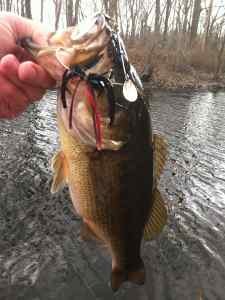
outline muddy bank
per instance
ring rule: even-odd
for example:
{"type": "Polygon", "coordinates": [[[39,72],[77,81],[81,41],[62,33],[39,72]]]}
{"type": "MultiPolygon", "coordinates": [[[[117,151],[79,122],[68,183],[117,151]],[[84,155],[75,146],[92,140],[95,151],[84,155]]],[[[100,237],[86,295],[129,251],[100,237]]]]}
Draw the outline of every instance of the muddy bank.
{"type": "Polygon", "coordinates": [[[206,57],[198,52],[194,53],[199,57],[191,60],[192,54],[187,52],[184,56],[176,52],[176,49],[172,50],[164,49],[155,49],[155,52],[149,52],[150,50],[144,45],[139,46],[137,42],[137,45],[130,48],[128,46],[128,51],[130,60],[141,75],[145,75],[149,80],[148,82],[152,88],[172,90],[181,89],[188,89],[200,90],[204,89],[213,90],[225,88],[225,75],[223,71],[215,77],[216,64],[212,62],[212,57],[206,57]]]}
{"type": "Polygon", "coordinates": [[[225,89],[225,77],[221,77],[220,79],[213,79],[213,76],[214,75],[200,72],[192,72],[195,74],[191,74],[171,72],[165,70],[163,71],[155,71],[152,76],[150,80],[145,84],[154,89],[161,89],[170,90],[174,91],[184,89],[191,89],[197,91],[207,90],[211,91],[215,91],[221,89],[225,89]]]}

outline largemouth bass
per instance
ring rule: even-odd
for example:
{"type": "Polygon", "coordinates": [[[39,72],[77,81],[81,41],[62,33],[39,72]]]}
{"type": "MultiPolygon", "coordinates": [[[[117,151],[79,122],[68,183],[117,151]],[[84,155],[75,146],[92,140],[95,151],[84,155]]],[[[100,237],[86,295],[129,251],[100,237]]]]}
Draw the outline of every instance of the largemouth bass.
{"type": "Polygon", "coordinates": [[[157,187],[157,183],[165,163],[166,152],[166,145],[163,139],[158,136],[152,137],[152,132],[149,107],[144,97],[140,81],[129,61],[122,41],[109,19],[103,15],[98,15],[85,26],[79,25],[51,35],[46,45],[41,46],[35,45],[28,39],[23,41],[24,47],[32,53],[38,63],[44,67],[61,86],[58,96],[57,105],[57,115],[61,148],[52,159],[52,166],[54,174],[51,192],[57,192],[64,184],[68,185],[73,204],[77,212],[82,218],[84,226],[82,231],[92,233],[100,240],[106,244],[112,257],[112,265],[111,284],[113,291],[117,290],[124,281],[130,281],[139,284],[143,284],[145,280],[145,269],[140,253],[140,247],[143,236],[147,239],[153,238],[159,234],[166,223],[167,214],[165,206],[157,187]],[[137,91],[137,97],[132,95],[137,91]]]}

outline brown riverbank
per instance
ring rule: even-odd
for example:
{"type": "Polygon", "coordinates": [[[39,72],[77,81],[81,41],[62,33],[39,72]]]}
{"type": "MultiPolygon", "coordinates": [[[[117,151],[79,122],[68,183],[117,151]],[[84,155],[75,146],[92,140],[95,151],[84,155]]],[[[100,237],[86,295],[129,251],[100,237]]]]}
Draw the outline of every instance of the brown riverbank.
{"type": "Polygon", "coordinates": [[[222,88],[225,88],[225,68],[222,67],[220,73],[216,75],[217,63],[217,56],[214,52],[209,50],[208,52],[202,51],[200,47],[189,50],[181,51],[176,49],[166,48],[156,48],[154,49],[143,44],[143,42],[137,42],[131,46],[128,45],[128,52],[131,63],[135,66],[139,74],[143,74],[147,67],[150,71],[147,85],[153,88],[168,89],[172,90],[177,89],[205,89],[214,90],[222,88]]]}
{"type": "Polygon", "coordinates": [[[184,73],[172,72],[165,70],[156,70],[152,77],[148,82],[148,86],[154,88],[159,88],[172,90],[183,89],[206,89],[210,90],[225,89],[225,78],[220,77],[219,79],[214,79],[213,74],[209,74],[198,71],[196,71],[191,74],[184,73]]]}

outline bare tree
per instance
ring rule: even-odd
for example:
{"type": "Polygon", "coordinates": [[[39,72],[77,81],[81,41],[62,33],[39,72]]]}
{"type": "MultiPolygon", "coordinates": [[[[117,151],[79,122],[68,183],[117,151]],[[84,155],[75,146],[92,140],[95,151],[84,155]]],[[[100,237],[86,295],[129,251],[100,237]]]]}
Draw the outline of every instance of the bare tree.
{"type": "Polygon", "coordinates": [[[192,45],[197,35],[197,34],[199,23],[201,11],[201,0],[195,0],[194,5],[194,7],[192,17],[191,33],[190,40],[190,45],[192,45]]]}
{"type": "Polygon", "coordinates": [[[31,0],[25,0],[25,16],[30,19],[32,19],[31,6],[31,0]]]}
{"type": "Polygon", "coordinates": [[[176,21],[175,32],[178,32],[176,33],[183,31],[181,30],[182,26],[181,15],[181,10],[182,6],[181,6],[180,2],[178,2],[178,6],[176,10],[176,21]]]}
{"type": "Polygon", "coordinates": [[[21,0],[21,7],[20,8],[21,16],[26,17],[26,13],[25,0],[21,0]]]}
{"type": "Polygon", "coordinates": [[[40,17],[40,21],[43,22],[43,21],[44,17],[43,19],[44,9],[44,0],[41,0],[41,4],[40,17]]]}
{"type": "Polygon", "coordinates": [[[141,17],[140,32],[140,37],[145,38],[146,38],[146,37],[148,33],[149,31],[150,33],[150,26],[148,24],[148,19],[151,12],[153,8],[153,6],[150,6],[149,9],[145,7],[143,7],[143,12],[141,17]]]}
{"type": "Polygon", "coordinates": [[[218,53],[217,60],[217,64],[214,76],[214,79],[218,79],[221,73],[221,70],[224,62],[224,58],[225,42],[225,33],[224,36],[222,38],[221,46],[218,53]]]}
{"type": "Polygon", "coordinates": [[[79,13],[80,0],[74,0],[76,1],[70,0],[66,0],[66,14],[67,26],[72,26],[78,23],[79,13]]]}
{"type": "Polygon", "coordinates": [[[0,9],[1,11],[5,9],[3,8],[4,6],[3,0],[0,0],[0,9]]]}
{"type": "Polygon", "coordinates": [[[102,0],[103,2],[103,4],[106,14],[110,15],[109,16],[117,21],[118,21],[118,4],[119,6],[118,0],[102,0]]]}
{"type": "Polygon", "coordinates": [[[183,25],[182,29],[183,33],[186,33],[188,29],[188,18],[191,6],[192,6],[192,0],[183,0],[183,12],[184,18],[183,25]]]}
{"type": "Polygon", "coordinates": [[[14,1],[10,0],[7,0],[6,3],[6,11],[11,11],[12,9],[12,2],[14,1]]]}
{"type": "Polygon", "coordinates": [[[15,10],[17,14],[20,14],[20,6],[21,8],[20,4],[20,0],[17,0],[16,3],[16,9],[15,10]]]}
{"type": "Polygon", "coordinates": [[[59,21],[61,12],[62,4],[62,0],[53,0],[53,1],[55,8],[55,30],[57,30],[59,25],[59,21]]]}
{"type": "Polygon", "coordinates": [[[74,25],[78,23],[79,12],[80,0],[76,0],[74,6],[74,16],[73,21],[74,25]]]}
{"type": "Polygon", "coordinates": [[[165,23],[164,28],[163,39],[165,42],[167,38],[168,28],[168,24],[171,10],[172,2],[172,0],[167,0],[166,5],[166,10],[165,23]]]}
{"type": "Polygon", "coordinates": [[[135,36],[136,27],[137,23],[136,25],[138,14],[139,9],[138,0],[129,0],[129,7],[130,11],[131,27],[131,31],[130,36],[133,40],[135,36]],[[138,9],[137,6],[137,4],[138,5],[138,9]]]}
{"type": "Polygon", "coordinates": [[[67,26],[72,26],[73,22],[73,0],[66,0],[66,16],[67,26]]]}
{"type": "Polygon", "coordinates": [[[155,33],[159,33],[160,31],[160,13],[161,11],[160,0],[156,0],[155,3],[155,33]]]}
{"type": "Polygon", "coordinates": [[[204,42],[204,48],[206,49],[208,45],[210,34],[210,26],[212,14],[213,4],[214,0],[210,0],[209,6],[210,7],[206,8],[206,18],[205,25],[204,42]]]}

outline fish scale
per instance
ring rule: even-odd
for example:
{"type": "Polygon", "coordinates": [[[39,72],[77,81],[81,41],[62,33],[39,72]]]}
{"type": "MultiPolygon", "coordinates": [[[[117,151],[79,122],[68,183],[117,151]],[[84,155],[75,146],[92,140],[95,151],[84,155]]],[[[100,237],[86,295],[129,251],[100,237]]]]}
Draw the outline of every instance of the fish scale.
{"type": "MultiPolygon", "coordinates": [[[[97,183],[101,181],[97,171],[93,172],[95,169],[93,165],[93,160],[98,170],[105,166],[103,162],[92,158],[96,155],[90,152],[83,151],[82,144],[78,142],[75,138],[67,134],[65,128],[62,124],[61,119],[59,122],[60,126],[59,126],[62,138],[61,140],[62,148],[67,160],[72,163],[69,164],[69,184],[72,188],[72,194],[74,190],[76,190],[75,195],[77,195],[73,201],[80,204],[82,212],[80,212],[84,218],[92,218],[93,220],[97,220],[103,224],[106,224],[109,219],[106,213],[106,209],[107,201],[102,201],[102,197],[99,197],[99,194],[95,192],[94,188],[97,183]]],[[[113,166],[111,161],[107,161],[107,169],[114,170],[113,166]]],[[[115,175],[108,178],[111,178],[115,181],[115,175]]],[[[112,195],[112,188],[110,192],[106,194],[112,195]]],[[[112,186],[112,184],[108,184],[105,186],[112,186]]]]}

